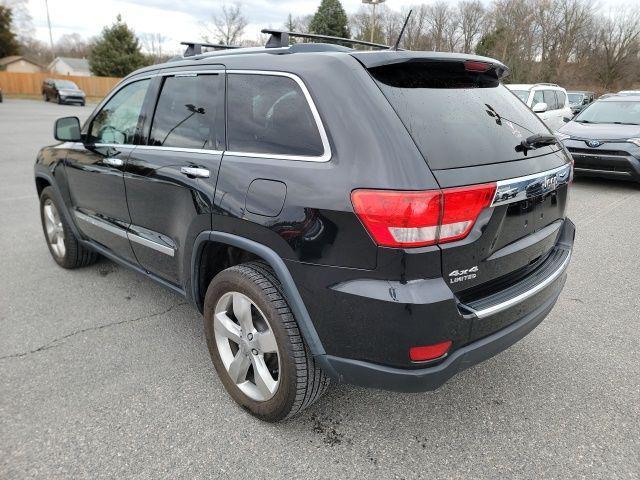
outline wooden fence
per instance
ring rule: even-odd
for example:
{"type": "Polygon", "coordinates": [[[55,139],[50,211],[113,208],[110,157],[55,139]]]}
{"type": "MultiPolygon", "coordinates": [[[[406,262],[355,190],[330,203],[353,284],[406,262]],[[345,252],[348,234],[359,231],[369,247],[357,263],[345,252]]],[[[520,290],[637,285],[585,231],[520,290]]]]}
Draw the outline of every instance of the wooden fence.
{"type": "Polygon", "coordinates": [[[75,82],[89,97],[103,97],[121,80],[118,78],[102,77],[66,76],[48,72],[36,73],[17,73],[0,71],[0,86],[4,94],[16,94],[41,95],[42,91],[42,84],[45,79],[49,78],[66,79],[75,82]]]}

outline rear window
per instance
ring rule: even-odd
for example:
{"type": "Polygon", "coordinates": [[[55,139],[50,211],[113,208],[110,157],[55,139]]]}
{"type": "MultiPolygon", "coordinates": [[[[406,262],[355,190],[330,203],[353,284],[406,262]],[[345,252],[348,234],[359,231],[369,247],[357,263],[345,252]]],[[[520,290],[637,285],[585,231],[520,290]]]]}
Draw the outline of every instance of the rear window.
{"type": "Polygon", "coordinates": [[[289,77],[272,75],[234,74],[228,76],[227,100],[228,104],[228,149],[233,152],[302,156],[322,156],[324,150],[320,134],[306,97],[297,82],[289,77]]]}
{"type": "MultiPolygon", "coordinates": [[[[519,160],[525,158],[523,152],[518,152],[515,148],[524,138],[537,133],[548,133],[548,129],[529,108],[520,101],[490,73],[466,72],[462,62],[417,62],[371,68],[370,72],[406,127],[431,168],[435,170],[457,168],[519,160]]],[[[535,151],[536,155],[556,150],[558,147],[545,147],[535,151]]]]}
{"type": "Polygon", "coordinates": [[[529,95],[529,91],[527,90],[511,90],[520,100],[526,104],[528,100],[529,95]]]}

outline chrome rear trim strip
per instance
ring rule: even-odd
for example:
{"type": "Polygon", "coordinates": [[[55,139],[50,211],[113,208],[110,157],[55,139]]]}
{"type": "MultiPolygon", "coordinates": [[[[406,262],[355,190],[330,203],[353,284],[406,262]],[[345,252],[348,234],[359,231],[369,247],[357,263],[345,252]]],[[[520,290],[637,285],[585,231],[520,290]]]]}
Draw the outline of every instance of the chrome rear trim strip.
{"type": "Polygon", "coordinates": [[[571,258],[571,253],[569,253],[566,258],[558,268],[544,280],[531,289],[521,294],[506,301],[481,310],[475,310],[469,307],[465,306],[469,311],[475,314],[477,318],[485,318],[505,310],[513,306],[526,300],[541,291],[552,283],[564,273],[568,266],[571,258]]]}
{"type": "Polygon", "coordinates": [[[565,164],[565,165],[543,172],[531,175],[498,181],[495,196],[491,206],[501,205],[516,202],[543,195],[552,192],[562,185],[567,184],[571,178],[571,164],[565,164]]]}

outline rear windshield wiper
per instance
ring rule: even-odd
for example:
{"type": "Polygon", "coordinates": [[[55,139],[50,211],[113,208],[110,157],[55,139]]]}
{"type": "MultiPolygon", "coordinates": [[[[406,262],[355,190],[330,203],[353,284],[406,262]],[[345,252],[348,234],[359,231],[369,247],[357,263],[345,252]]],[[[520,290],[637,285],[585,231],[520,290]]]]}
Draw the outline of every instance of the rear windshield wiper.
{"type": "Polygon", "coordinates": [[[558,142],[557,138],[553,135],[549,134],[534,134],[521,141],[521,143],[515,147],[515,150],[519,152],[523,152],[526,157],[528,151],[542,147],[556,144],[558,142]]]}

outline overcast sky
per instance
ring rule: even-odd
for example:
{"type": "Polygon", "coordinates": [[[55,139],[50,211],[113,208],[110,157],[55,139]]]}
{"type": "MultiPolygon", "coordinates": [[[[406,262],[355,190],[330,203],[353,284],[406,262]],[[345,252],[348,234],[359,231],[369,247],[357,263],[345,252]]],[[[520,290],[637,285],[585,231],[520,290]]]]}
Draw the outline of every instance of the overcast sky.
{"type": "MultiPolygon", "coordinates": [[[[222,4],[222,0],[48,0],[54,40],[66,33],[78,33],[86,38],[97,35],[105,25],[111,24],[118,13],[138,33],[160,33],[166,36],[173,45],[184,40],[200,40],[202,32],[201,24],[209,19],[212,13],[222,4]]],[[[250,23],[244,36],[248,38],[256,38],[260,28],[282,26],[289,13],[295,16],[310,14],[316,10],[321,0],[242,0],[243,10],[250,23]]],[[[33,19],[38,39],[49,42],[46,18],[45,0],[28,0],[28,6],[33,19]]],[[[386,5],[391,9],[400,10],[402,6],[421,3],[421,0],[387,0],[386,5]]],[[[600,0],[599,4],[605,9],[622,4],[638,4],[638,0],[600,0]]],[[[361,0],[341,0],[348,14],[357,11],[361,4],[361,0]]],[[[454,5],[457,0],[446,0],[454,5]]]]}

